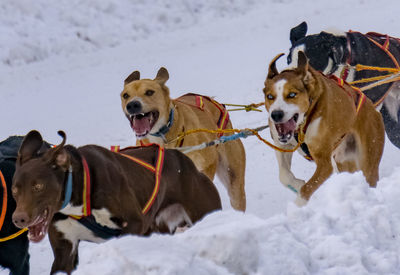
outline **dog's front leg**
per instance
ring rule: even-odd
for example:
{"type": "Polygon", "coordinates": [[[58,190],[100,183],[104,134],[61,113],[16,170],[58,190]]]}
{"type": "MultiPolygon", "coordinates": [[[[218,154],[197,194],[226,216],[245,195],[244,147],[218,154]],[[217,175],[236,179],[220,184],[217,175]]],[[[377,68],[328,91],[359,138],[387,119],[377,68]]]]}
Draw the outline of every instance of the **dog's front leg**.
{"type": "Polygon", "coordinates": [[[291,171],[291,165],[292,157],[293,153],[276,151],[276,156],[278,161],[279,167],[279,177],[282,184],[290,189],[295,192],[298,193],[303,185],[306,184],[304,180],[297,179],[291,171]]]}
{"type": "Polygon", "coordinates": [[[49,238],[53,252],[54,256],[54,260],[52,266],[50,274],[55,274],[59,272],[64,272],[70,275],[74,269],[75,270],[78,263],[78,242],[73,243],[69,240],[63,238],[63,234],[56,229],[54,225],[50,225],[49,230],[49,238]]]}
{"type": "Polygon", "coordinates": [[[314,159],[316,163],[317,167],[315,172],[308,182],[303,186],[301,187],[300,194],[301,198],[308,201],[311,196],[326,179],[333,173],[333,169],[330,158],[328,157],[325,157],[321,158],[314,158],[314,159]]]}

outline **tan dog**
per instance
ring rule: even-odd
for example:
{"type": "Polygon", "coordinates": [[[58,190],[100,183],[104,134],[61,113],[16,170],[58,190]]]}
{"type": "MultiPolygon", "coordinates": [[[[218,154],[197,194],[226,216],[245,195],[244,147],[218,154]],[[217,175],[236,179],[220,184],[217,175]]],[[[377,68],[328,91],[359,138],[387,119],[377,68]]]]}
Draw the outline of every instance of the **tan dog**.
{"type": "MultiPolygon", "coordinates": [[[[124,88],[121,94],[122,108],[131,125],[137,139],[137,144],[150,142],[161,144],[168,148],[174,148],[184,146],[193,146],[216,139],[218,135],[207,133],[198,133],[186,136],[180,143],[175,139],[184,131],[203,128],[213,130],[224,128],[232,129],[232,125],[223,106],[207,97],[189,94],[174,100],[170,98],[169,89],[165,84],[169,77],[168,71],[164,68],[160,68],[155,79],[140,79],[140,73],[135,71],[125,79],[124,88]]],[[[244,211],[246,207],[246,202],[244,185],[245,167],[245,153],[243,145],[239,139],[221,145],[209,147],[201,150],[191,152],[187,154],[194,162],[198,169],[212,179],[217,174],[227,189],[230,199],[233,208],[244,211]]]]}
{"type": "Polygon", "coordinates": [[[293,149],[297,144],[296,135],[304,136],[304,143],[299,150],[309,154],[316,163],[317,167],[314,174],[307,183],[302,180],[296,178],[290,170],[292,153],[281,152],[277,151],[276,154],[279,165],[280,181],[286,186],[298,192],[299,196],[297,202],[300,204],[305,203],[320,185],[331,175],[334,170],[353,172],[361,169],[370,186],[375,188],[379,175],[379,165],[383,150],[384,142],[384,127],[381,115],[376,111],[370,100],[354,90],[346,83],[341,87],[336,80],[330,79],[309,66],[308,61],[303,52],[299,52],[297,68],[278,73],[275,63],[282,54],[278,55],[270,64],[264,90],[265,98],[265,105],[270,115],[269,122],[272,136],[276,144],[282,148],[293,149]],[[357,98],[365,101],[359,105],[357,98]]]}

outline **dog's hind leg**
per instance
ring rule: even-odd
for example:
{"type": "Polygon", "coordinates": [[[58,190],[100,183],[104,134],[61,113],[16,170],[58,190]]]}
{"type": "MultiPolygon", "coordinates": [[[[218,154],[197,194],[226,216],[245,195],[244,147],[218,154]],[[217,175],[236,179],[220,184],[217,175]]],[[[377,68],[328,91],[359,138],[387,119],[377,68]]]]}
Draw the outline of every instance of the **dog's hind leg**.
{"type": "Polygon", "coordinates": [[[156,228],[157,228],[159,232],[164,233],[174,233],[177,229],[185,226],[190,227],[193,225],[191,220],[188,214],[182,205],[178,203],[176,203],[168,206],[159,211],[155,219],[156,228]]]}
{"type": "Polygon", "coordinates": [[[236,210],[245,211],[246,209],[245,181],[245,166],[246,160],[245,153],[243,145],[240,140],[234,140],[236,141],[231,141],[224,144],[224,148],[220,148],[218,165],[217,170],[217,174],[219,178],[226,188],[228,192],[230,199],[231,206],[236,210]]]}
{"type": "MultiPolygon", "coordinates": [[[[367,181],[371,187],[376,187],[377,182],[379,179],[379,166],[381,158],[383,153],[384,145],[384,130],[380,123],[374,123],[374,129],[369,129],[369,133],[364,135],[360,137],[362,151],[360,153],[361,165],[361,169],[367,181]]],[[[380,115],[376,120],[381,119],[380,115]]],[[[370,116],[371,121],[374,118],[370,116]]]]}
{"type": "Polygon", "coordinates": [[[382,115],[385,126],[385,130],[387,134],[387,136],[391,142],[393,144],[398,148],[400,149],[400,110],[398,110],[397,119],[397,120],[393,117],[391,115],[388,110],[386,106],[384,104],[381,109],[380,111],[382,115]]]}

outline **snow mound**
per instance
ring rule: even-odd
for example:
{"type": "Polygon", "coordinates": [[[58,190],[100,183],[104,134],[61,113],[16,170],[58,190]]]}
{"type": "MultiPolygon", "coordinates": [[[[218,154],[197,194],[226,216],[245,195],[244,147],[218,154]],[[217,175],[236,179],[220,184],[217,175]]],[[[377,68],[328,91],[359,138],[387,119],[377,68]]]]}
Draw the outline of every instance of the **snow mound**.
{"type": "Polygon", "coordinates": [[[75,274],[187,274],[195,275],[212,274],[397,274],[399,269],[400,229],[400,167],[390,176],[381,180],[376,189],[369,188],[361,173],[350,174],[346,173],[335,175],[321,186],[305,207],[299,208],[292,203],[288,205],[287,212],[268,219],[261,219],[254,215],[228,211],[213,213],[187,231],[174,236],[164,235],[156,235],[146,238],[128,236],[98,245],[92,245],[81,248],[79,267],[75,274]]]}
{"type": "Polygon", "coordinates": [[[108,0],[99,1],[95,0],[82,1],[78,0],[63,0],[55,1],[39,0],[35,1],[25,0],[5,0],[0,2],[0,36],[4,38],[0,42],[0,63],[12,65],[23,64],[43,60],[51,56],[64,55],[89,52],[104,48],[118,46],[124,42],[147,38],[153,34],[192,26],[198,23],[224,17],[229,17],[242,14],[255,7],[257,0],[223,0],[215,1],[211,0],[201,1],[192,0],[172,1],[156,0],[151,2],[151,6],[147,0],[122,0],[118,1],[108,0]]]}

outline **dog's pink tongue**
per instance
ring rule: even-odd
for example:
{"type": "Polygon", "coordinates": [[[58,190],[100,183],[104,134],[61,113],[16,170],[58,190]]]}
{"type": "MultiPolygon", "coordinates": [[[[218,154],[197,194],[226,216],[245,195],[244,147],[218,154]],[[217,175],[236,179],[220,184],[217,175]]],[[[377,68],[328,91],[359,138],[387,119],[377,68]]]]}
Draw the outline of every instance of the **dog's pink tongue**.
{"type": "Polygon", "coordinates": [[[296,123],[293,118],[288,121],[284,123],[276,124],[275,125],[278,132],[280,136],[285,136],[290,133],[294,132],[296,129],[296,123]]]}
{"type": "Polygon", "coordinates": [[[35,242],[40,242],[45,237],[47,230],[45,222],[42,222],[38,224],[33,226],[30,226],[29,228],[28,237],[30,241],[35,242]]]}
{"type": "Polygon", "coordinates": [[[136,118],[132,120],[131,125],[132,128],[138,137],[139,136],[145,135],[150,132],[151,128],[151,125],[150,118],[148,115],[147,117],[139,118],[141,119],[136,118]]]}

